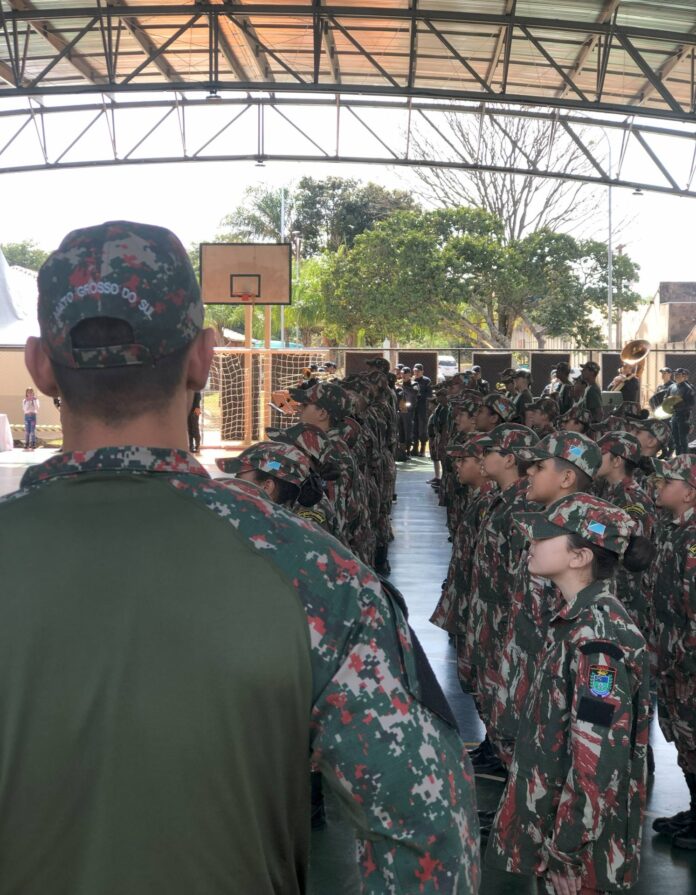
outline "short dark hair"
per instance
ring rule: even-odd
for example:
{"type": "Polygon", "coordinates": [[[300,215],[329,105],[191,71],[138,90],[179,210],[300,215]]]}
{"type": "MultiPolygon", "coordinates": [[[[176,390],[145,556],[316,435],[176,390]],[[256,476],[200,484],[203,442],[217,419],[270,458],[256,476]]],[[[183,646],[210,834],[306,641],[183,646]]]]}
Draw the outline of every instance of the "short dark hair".
{"type": "Polygon", "coordinates": [[[516,458],[516,464],[517,472],[520,477],[525,476],[530,468],[533,466],[536,461],[522,460],[524,459],[516,458]]]}
{"type": "Polygon", "coordinates": [[[277,487],[276,496],[273,501],[281,505],[286,505],[294,503],[297,499],[301,490],[297,485],[282,479],[280,479],[268,473],[258,470],[254,470],[254,479],[257,484],[262,485],[266,480],[272,479],[277,487]]]}
{"type": "Polygon", "coordinates": [[[593,554],[591,573],[594,580],[603,580],[611,578],[620,562],[630,572],[641,572],[649,567],[655,554],[655,546],[649,539],[642,536],[631,536],[626,550],[621,560],[617,554],[604,548],[591,543],[576,533],[569,533],[567,537],[570,546],[575,549],[588,548],[593,554]]]}
{"type": "Polygon", "coordinates": [[[554,457],[554,464],[557,471],[561,472],[565,470],[569,470],[573,472],[576,478],[577,490],[581,492],[589,492],[593,481],[591,477],[576,465],[562,458],[554,457]]]}
{"type": "MultiPolygon", "coordinates": [[[[123,423],[149,412],[158,412],[171,400],[184,375],[185,364],[189,349],[188,345],[160,359],[153,366],[134,366],[75,369],[52,363],[52,369],[62,397],[69,408],[78,414],[91,417],[107,424],[123,423]]],[[[84,320],[71,329],[72,348],[87,349],[134,343],[134,333],[129,323],[120,319],[104,317],[84,320]]]]}

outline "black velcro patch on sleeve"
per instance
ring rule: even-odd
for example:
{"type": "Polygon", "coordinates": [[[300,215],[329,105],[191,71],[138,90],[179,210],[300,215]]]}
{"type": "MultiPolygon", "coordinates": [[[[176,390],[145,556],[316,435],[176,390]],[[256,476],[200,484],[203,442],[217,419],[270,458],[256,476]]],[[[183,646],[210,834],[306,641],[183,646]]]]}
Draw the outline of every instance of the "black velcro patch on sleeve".
{"type": "Polygon", "coordinates": [[[581,645],[580,649],[583,654],[589,655],[599,653],[603,653],[612,657],[618,660],[622,660],[624,656],[622,649],[617,645],[609,642],[596,640],[589,641],[581,645]]]}
{"type": "Polygon", "coordinates": [[[610,727],[611,725],[614,713],[614,706],[607,702],[601,700],[583,696],[579,702],[577,716],[578,720],[584,721],[606,727],[610,727]]]}

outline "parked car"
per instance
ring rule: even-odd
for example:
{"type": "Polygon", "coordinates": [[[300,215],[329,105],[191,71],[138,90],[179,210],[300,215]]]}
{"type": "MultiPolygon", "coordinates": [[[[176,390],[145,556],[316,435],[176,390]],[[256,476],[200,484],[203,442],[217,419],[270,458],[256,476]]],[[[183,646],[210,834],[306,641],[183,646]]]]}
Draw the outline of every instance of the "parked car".
{"type": "Polygon", "coordinates": [[[458,365],[454,356],[450,355],[438,355],[438,364],[437,381],[442,382],[445,378],[453,375],[458,372],[458,365]]]}

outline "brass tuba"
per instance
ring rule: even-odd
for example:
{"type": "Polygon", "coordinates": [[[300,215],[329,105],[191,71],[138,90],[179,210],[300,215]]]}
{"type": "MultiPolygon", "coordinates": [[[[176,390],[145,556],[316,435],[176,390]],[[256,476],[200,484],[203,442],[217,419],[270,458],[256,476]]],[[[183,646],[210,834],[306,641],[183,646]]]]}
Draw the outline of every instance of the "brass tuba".
{"type": "Polygon", "coordinates": [[[651,344],[646,340],[641,339],[628,342],[621,351],[620,358],[623,365],[629,365],[635,367],[628,375],[624,374],[622,368],[619,369],[617,375],[612,381],[609,386],[609,391],[620,391],[627,380],[635,377],[639,378],[641,376],[645,366],[645,360],[651,348],[651,344]]]}

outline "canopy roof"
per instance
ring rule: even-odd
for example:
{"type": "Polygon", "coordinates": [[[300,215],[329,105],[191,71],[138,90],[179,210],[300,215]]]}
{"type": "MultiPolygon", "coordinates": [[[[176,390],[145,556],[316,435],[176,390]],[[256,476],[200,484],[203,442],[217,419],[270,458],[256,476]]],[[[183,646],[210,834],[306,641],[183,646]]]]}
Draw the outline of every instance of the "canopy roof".
{"type": "Polygon", "coordinates": [[[696,4],[691,0],[417,0],[348,0],[306,3],[271,0],[264,2],[183,3],[171,0],[142,3],[111,0],[105,4],[93,0],[2,0],[4,40],[0,40],[0,93],[46,93],[69,90],[113,92],[146,88],[302,89],[460,96],[554,105],[568,104],[636,111],[693,121],[694,105],[694,48],[696,44],[696,4]]]}
{"type": "MultiPolygon", "coordinates": [[[[116,114],[126,102],[152,107],[165,101],[179,108],[207,100],[237,101],[253,106],[308,101],[346,105],[355,98],[378,104],[438,102],[476,104],[490,114],[500,105],[607,116],[611,126],[629,130],[655,117],[682,128],[696,123],[696,2],[692,0],[367,0],[312,0],[311,4],[287,0],[202,2],[101,0],[0,0],[0,118],[30,112],[33,124],[51,112],[85,108],[90,96],[95,110],[116,114]]],[[[9,169],[3,163],[3,133],[0,129],[0,171],[9,169]]],[[[50,153],[44,150],[44,165],[57,163],[50,153]]],[[[29,121],[15,117],[13,125],[27,127],[29,121]]],[[[286,112],[293,125],[298,122],[294,112],[286,112]]],[[[112,162],[124,161],[114,148],[112,162]]]]}

